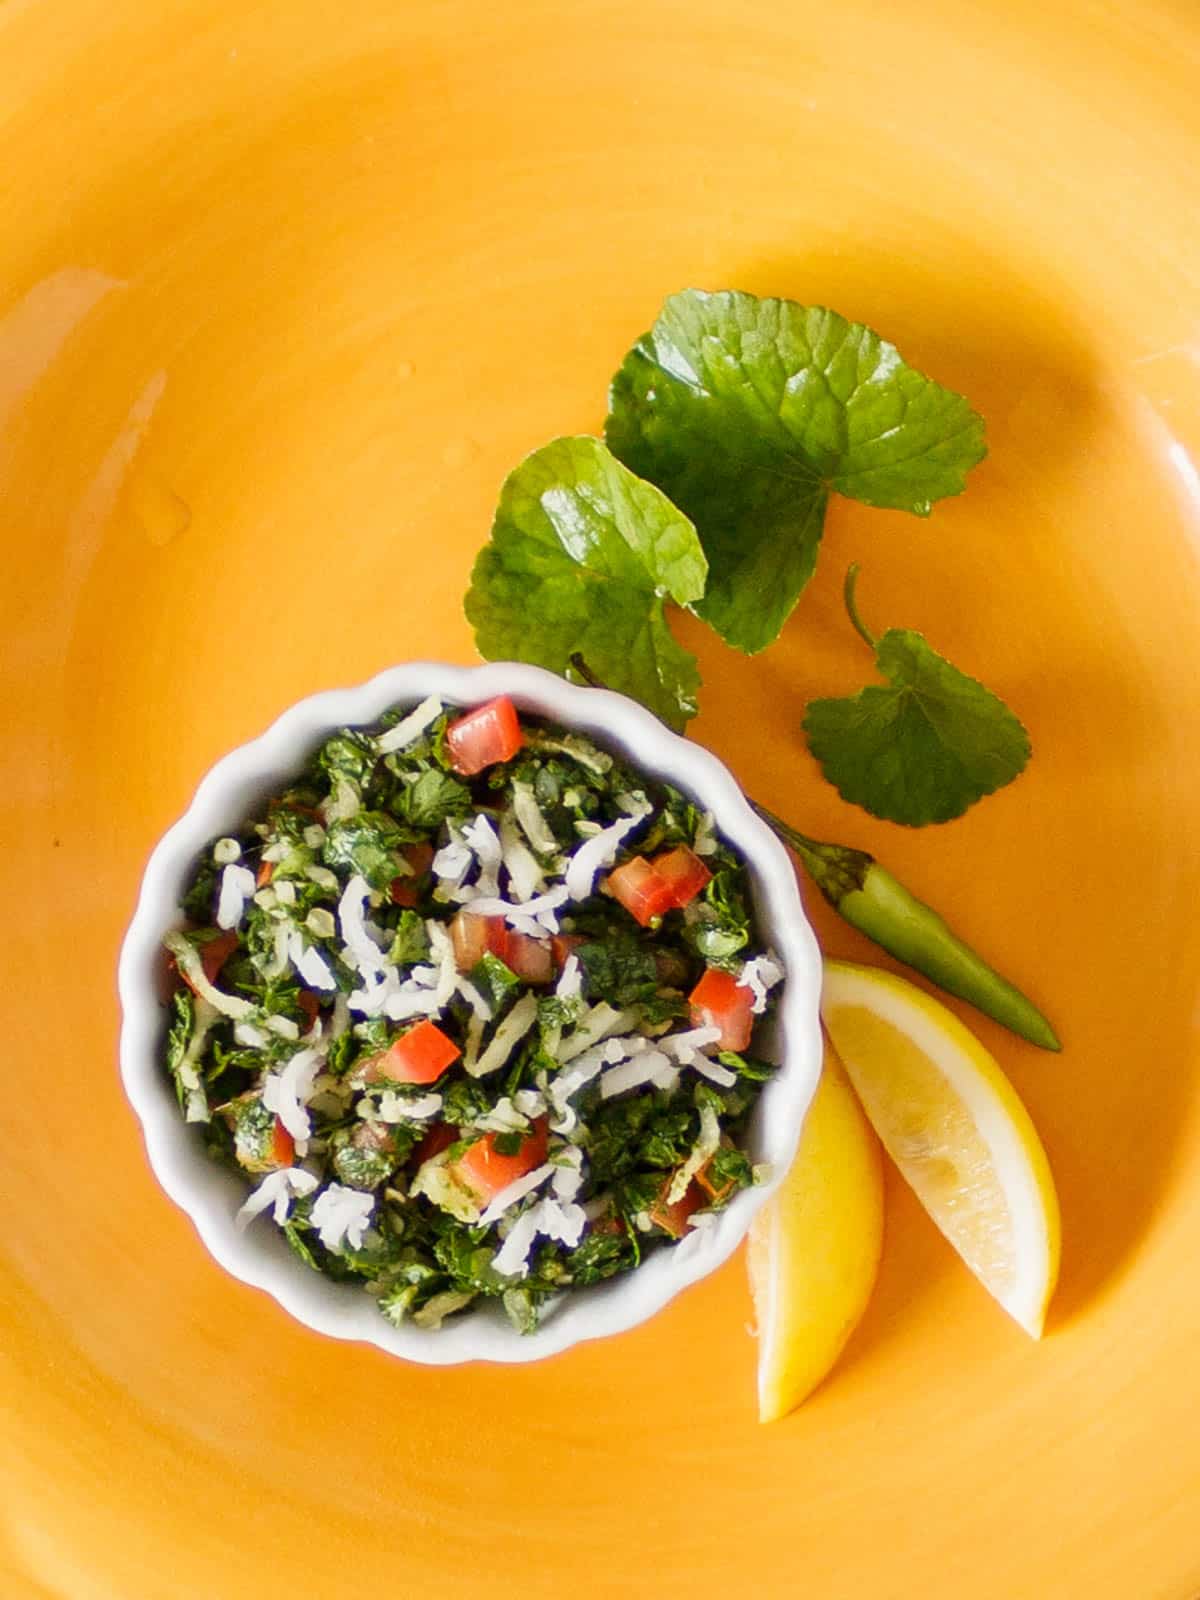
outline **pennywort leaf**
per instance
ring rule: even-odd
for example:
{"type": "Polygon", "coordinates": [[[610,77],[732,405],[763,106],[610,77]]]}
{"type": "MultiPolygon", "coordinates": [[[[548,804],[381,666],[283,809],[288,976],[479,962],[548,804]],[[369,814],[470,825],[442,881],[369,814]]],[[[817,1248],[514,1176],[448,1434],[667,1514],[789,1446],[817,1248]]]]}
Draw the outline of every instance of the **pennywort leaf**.
{"type": "Polygon", "coordinates": [[[571,655],[578,651],[609,685],[636,698],[677,729],[695,713],[699,676],[694,658],[675,641],[665,620],[665,602],[691,607],[704,594],[707,564],[695,527],[662,492],[623,466],[598,439],[584,436],[558,439],[528,456],[506,480],[489,541],[477,559],[464,606],[484,658],[524,660],[566,675],[571,655]]]}
{"type": "Polygon", "coordinates": [[[936,500],[962,491],[967,471],[985,456],[984,423],[961,396],[924,377],[873,331],[825,309],[733,291],[713,293],[690,290],[668,297],[652,330],[634,346],[613,380],[605,439],[628,468],[661,487],[695,523],[709,562],[708,590],[696,608],[730,644],[750,653],[773,642],[814,570],[829,492],[841,493],[864,503],[927,515],[936,500]]]}
{"type": "Polygon", "coordinates": [[[953,820],[981,798],[1011,782],[1023,769],[1032,750],[1022,723],[997,695],[944,658],[916,631],[891,628],[876,642],[859,619],[854,600],[855,567],[847,574],[846,599],[852,622],[874,650],[878,669],[887,686],[868,686],[853,696],[810,701],[803,724],[810,750],[843,798],[859,805],[877,817],[912,826],[953,820]]]}

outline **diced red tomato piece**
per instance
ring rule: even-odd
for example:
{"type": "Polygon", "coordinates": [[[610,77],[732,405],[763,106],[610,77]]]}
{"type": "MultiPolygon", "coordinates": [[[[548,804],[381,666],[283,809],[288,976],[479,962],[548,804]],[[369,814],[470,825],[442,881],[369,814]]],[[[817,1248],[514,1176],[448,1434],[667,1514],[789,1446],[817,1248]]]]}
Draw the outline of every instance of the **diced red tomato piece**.
{"type": "Polygon", "coordinates": [[[510,697],[501,696],[476,708],[449,725],[446,732],[446,744],[453,767],[461,774],[471,776],[496,763],[508,760],[522,747],[524,740],[516,709],[510,697]]]}
{"type": "Polygon", "coordinates": [[[297,997],[297,1005],[307,1020],[307,1029],[311,1028],[316,1019],[320,1009],[320,998],[315,992],[308,990],[301,990],[297,997]]]}
{"type": "Polygon", "coordinates": [[[608,875],[603,885],[634,917],[643,926],[651,926],[675,905],[673,889],[648,860],[640,855],[631,858],[608,875]]]}
{"type": "Polygon", "coordinates": [[[742,1051],[749,1044],[753,1026],[753,993],[749,988],[738,985],[732,975],[718,968],[708,967],[689,997],[691,1019],[697,1027],[717,1027],[721,1029],[721,1037],[716,1041],[720,1049],[742,1051]]]}
{"type": "Polygon", "coordinates": [[[271,1148],[271,1155],[276,1167],[291,1167],[295,1158],[295,1144],[292,1136],[277,1117],[272,1131],[271,1148]]]}
{"type": "Polygon", "coordinates": [[[457,969],[465,973],[473,969],[485,953],[490,953],[509,965],[510,932],[503,918],[482,916],[463,910],[456,915],[449,926],[457,969]]]}
{"type": "Polygon", "coordinates": [[[651,1222],[675,1238],[679,1238],[685,1233],[688,1218],[707,1203],[703,1190],[693,1181],[679,1200],[670,1203],[666,1198],[672,1179],[668,1178],[648,1212],[651,1222]]]}
{"type": "Polygon", "coordinates": [[[386,1079],[419,1084],[432,1083],[461,1055],[460,1047],[430,1020],[423,1020],[398,1038],[388,1049],[356,1069],[354,1077],[365,1082],[386,1079]]]}
{"type": "Polygon", "coordinates": [[[545,1162],[548,1145],[548,1127],[546,1118],[539,1118],[532,1126],[530,1133],[525,1136],[516,1154],[504,1156],[495,1150],[495,1135],[488,1134],[473,1144],[453,1165],[456,1175],[483,1202],[489,1201],[510,1184],[545,1162]]]}
{"type": "Polygon", "coordinates": [[[550,943],[553,960],[556,968],[561,972],[571,954],[582,944],[587,942],[584,936],[579,934],[561,934],[552,936],[550,943]]]}
{"type": "Polygon", "coordinates": [[[711,878],[710,869],[686,846],[680,846],[649,859],[636,855],[608,875],[603,886],[644,926],[651,926],[669,910],[682,907],[689,903],[711,878]]]}
{"type": "Polygon", "coordinates": [[[542,984],[550,982],[554,974],[554,967],[551,947],[549,943],[522,933],[509,931],[507,943],[507,955],[503,958],[510,969],[517,977],[530,984],[542,984]]]}
{"type": "Polygon", "coordinates": [[[262,860],[259,865],[256,875],[256,888],[262,888],[269,884],[273,876],[275,864],[270,861],[262,860]]]}
{"type": "Polygon", "coordinates": [[[440,1122],[430,1129],[415,1148],[411,1158],[411,1164],[414,1169],[449,1147],[458,1138],[458,1130],[453,1126],[440,1122]]]}
{"type": "Polygon", "coordinates": [[[672,887],[673,905],[680,908],[688,904],[711,879],[712,873],[702,860],[687,845],[680,845],[668,851],[659,853],[650,863],[654,870],[672,887]]]}
{"type": "MultiPolygon", "coordinates": [[[[224,963],[238,946],[238,936],[235,930],[228,930],[198,948],[202,970],[210,983],[215,984],[224,963]]],[[[195,991],[194,986],[172,958],[170,964],[187,985],[195,991]]]]}
{"type": "Polygon", "coordinates": [[[449,930],[457,968],[461,973],[470,971],[486,950],[486,920],[465,911],[459,911],[451,921],[449,930]]]}
{"type": "Polygon", "coordinates": [[[402,853],[411,870],[409,874],[398,875],[390,884],[389,894],[392,903],[410,909],[416,906],[420,898],[422,880],[428,875],[434,855],[433,847],[427,842],[422,841],[406,846],[402,853]]]}

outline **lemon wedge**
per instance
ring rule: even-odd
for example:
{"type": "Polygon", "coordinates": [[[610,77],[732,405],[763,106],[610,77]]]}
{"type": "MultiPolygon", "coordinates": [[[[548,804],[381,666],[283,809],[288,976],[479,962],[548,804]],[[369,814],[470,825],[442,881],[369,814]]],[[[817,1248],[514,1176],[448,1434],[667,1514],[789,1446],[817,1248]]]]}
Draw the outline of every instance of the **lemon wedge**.
{"type": "Polygon", "coordinates": [[[759,1333],[758,1392],[760,1422],[774,1421],[798,1405],[820,1383],[834,1365],[866,1307],[876,1279],[882,1243],[884,1207],[881,1151],[847,1078],[833,1053],[827,1049],[821,1078],[805,1122],[796,1159],[780,1188],[753,1220],[747,1256],[759,1333]]]}
{"type": "Polygon", "coordinates": [[[825,962],[821,1013],[827,1032],[884,1147],[948,1241],[1003,1308],[1035,1339],[1041,1337],[1046,1310],[1056,1283],[1060,1252],[1059,1208],[1049,1163],[1028,1113],[992,1055],[949,1010],[917,987],[882,970],[836,961],[825,962]]]}

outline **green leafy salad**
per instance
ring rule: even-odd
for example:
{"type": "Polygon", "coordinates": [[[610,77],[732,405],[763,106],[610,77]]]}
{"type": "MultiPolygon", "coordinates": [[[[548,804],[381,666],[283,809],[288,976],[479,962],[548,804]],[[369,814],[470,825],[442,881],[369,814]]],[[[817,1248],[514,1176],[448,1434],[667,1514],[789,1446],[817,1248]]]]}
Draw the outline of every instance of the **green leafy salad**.
{"type": "Polygon", "coordinates": [[[186,1121],[197,1125],[211,1153],[252,1183],[238,1226],[277,1226],[306,1264],[336,1279],[362,1283],[388,1320],[435,1328],[482,1297],[499,1298],[515,1327],[529,1333],[552,1297],[637,1267],[647,1254],[702,1228],[756,1173],[742,1146],[747,1116],[772,1067],[753,1053],[753,1035],[784,973],[756,939],[744,866],[691,800],[578,735],[522,715],[503,697],[465,712],[432,699],[330,737],[295,783],[198,860],[181,906],[189,925],[165,939],[178,978],[165,1059],[186,1121]]]}

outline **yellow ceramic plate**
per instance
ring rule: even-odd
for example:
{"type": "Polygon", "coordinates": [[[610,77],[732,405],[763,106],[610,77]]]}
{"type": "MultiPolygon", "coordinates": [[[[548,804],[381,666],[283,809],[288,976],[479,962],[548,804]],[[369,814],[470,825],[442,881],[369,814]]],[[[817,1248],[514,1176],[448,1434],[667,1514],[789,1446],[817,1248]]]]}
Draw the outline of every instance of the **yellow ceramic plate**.
{"type": "MultiPolygon", "coordinates": [[[[0,10],[0,525],[3,529],[3,1067],[1,1073],[0,1593],[88,1600],[414,1593],[453,1597],[777,1595],[1185,1600],[1198,1589],[1200,1123],[1195,1102],[1197,586],[1199,18],[1182,0],[841,0],[547,0],[329,5],[310,0],[10,0],[0,10]],[[1048,1007],[1068,1047],[1057,1059],[983,1029],[1037,1120],[1060,1182],[1066,1236],[1062,1285],[1040,1349],[1000,1316],[900,1188],[893,1187],[880,1289],[836,1379],[784,1424],[758,1428],[744,1271],[736,1262],[636,1332],[526,1370],[423,1370],[317,1338],[219,1270],[152,1180],[116,1075],[113,963],[145,854],[209,763],[301,695],[418,655],[471,659],[459,597],[505,470],[547,436],[599,424],[607,376],[667,290],[732,285],[827,303],[879,327],[988,416],[992,459],[927,522],[837,503],[818,580],[775,650],[741,661],[689,624],[709,678],[696,730],[767,804],[882,856],[1048,1007]],[[913,833],[868,822],[818,781],[796,735],[803,700],[861,683],[868,662],[841,615],[836,587],[854,557],[868,616],[921,629],[1020,708],[1037,750],[1027,776],[947,829],[913,833]]],[[[860,960],[872,952],[815,907],[829,950],[860,960]]]]}

